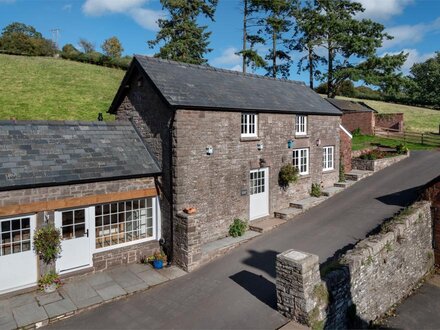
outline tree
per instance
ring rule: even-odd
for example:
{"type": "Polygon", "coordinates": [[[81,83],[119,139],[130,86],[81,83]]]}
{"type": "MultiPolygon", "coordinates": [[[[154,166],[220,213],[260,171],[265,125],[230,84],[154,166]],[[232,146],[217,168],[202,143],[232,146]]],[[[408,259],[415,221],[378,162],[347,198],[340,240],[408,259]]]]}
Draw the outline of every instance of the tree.
{"type": "Polygon", "coordinates": [[[292,60],[289,54],[292,40],[286,37],[286,36],[293,24],[292,18],[292,14],[298,2],[295,0],[253,0],[253,5],[259,12],[263,12],[264,16],[260,18],[258,23],[261,27],[258,31],[258,35],[264,40],[270,40],[272,45],[264,59],[271,63],[265,66],[267,76],[277,77],[280,75],[284,78],[288,77],[290,73],[290,69],[292,60]]]}
{"type": "Polygon", "coordinates": [[[369,19],[357,19],[355,16],[364,11],[364,9],[361,4],[350,0],[315,0],[315,9],[320,25],[322,45],[319,45],[327,49],[327,73],[322,77],[327,80],[328,90],[328,97],[334,97],[339,85],[345,80],[350,79],[354,81],[367,77],[373,80],[371,74],[362,69],[367,67],[372,68],[374,72],[380,73],[383,68],[381,65],[387,65],[387,72],[392,69],[398,70],[401,56],[397,55],[398,59],[394,60],[390,56],[386,59],[387,63],[381,60],[376,57],[376,50],[381,47],[384,39],[391,39],[392,37],[384,32],[384,26],[369,19]],[[360,62],[366,61],[368,63],[359,65],[353,64],[354,58],[360,62]],[[372,67],[373,63],[379,67],[372,67]],[[389,65],[394,64],[394,67],[389,65]]]}
{"type": "Polygon", "coordinates": [[[242,56],[242,69],[245,74],[248,66],[250,66],[254,69],[261,67],[265,67],[267,64],[254,48],[256,44],[264,44],[265,40],[259,36],[254,34],[250,34],[249,29],[249,22],[256,19],[250,15],[256,11],[256,7],[252,5],[252,0],[243,0],[243,49],[236,54],[242,56]],[[249,49],[247,46],[249,42],[249,49]]]}
{"type": "Polygon", "coordinates": [[[322,73],[318,70],[319,64],[326,64],[327,62],[325,58],[317,53],[316,49],[322,42],[321,31],[321,27],[323,24],[322,17],[318,12],[314,10],[313,4],[311,1],[307,1],[307,3],[293,12],[296,19],[296,24],[294,32],[294,39],[293,50],[306,54],[298,61],[298,75],[302,71],[309,71],[309,87],[313,89],[314,87],[314,79],[319,79],[322,73]]]}
{"type": "Polygon", "coordinates": [[[113,58],[120,58],[124,49],[123,48],[121,43],[117,37],[114,36],[105,40],[101,47],[105,55],[106,55],[113,58]]]}
{"type": "Polygon", "coordinates": [[[55,54],[57,50],[55,44],[50,40],[43,38],[42,34],[33,27],[22,23],[14,22],[4,28],[0,40],[0,50],[1,50],[7,53],[35,56],[51,56],[55,54]]]}
{"type": "Polygon", "coordinates": [[[215,10],[218,0],[160,0],[164,9],[168,10],[170,17],[159,19],[158,24],[160,29],[154,40],[148,41],[149,48],[152,48],[162,43],[159,52],[154,55],[160,58],[195,64],[204,64],[208,62],[204,57],[205,54],[212,51],[208,46],[211,33],[206,31],[207,26],[198,26],[197,19],[200,15],[214,22],[214,16],[215,10]]]}
{"type": "Polygon", "coordinates": [[[87,53],[91,53],[95,51],[95,45],[87,40],[83,38],[81,38],[78,43],[80,47],[81,49],[82,47],[83,52],[87,54],[87,53]]]}
{"type": "Polygon", "coordinates": [[[417,63],[412,66],[410,70],[412,76],[411,81],[412,82],[409,88],[409,94],[418,104],[430,104],[440,109],[440,51],[437,51],[435,56],[422,63],[417,63]]]}

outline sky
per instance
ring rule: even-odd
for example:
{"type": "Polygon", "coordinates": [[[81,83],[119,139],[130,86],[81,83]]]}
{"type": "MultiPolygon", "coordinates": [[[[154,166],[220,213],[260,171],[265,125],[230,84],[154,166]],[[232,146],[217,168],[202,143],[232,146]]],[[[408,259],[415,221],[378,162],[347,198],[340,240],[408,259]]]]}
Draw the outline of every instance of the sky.
{"type": "MultiPolygon", "coordinates": [[[[147,41],[154,39],[157,32],[157,19],[165,15],[159,0],[0,0],[0,29],[15,21],[32,25],[47,38],[52,38],[52,29],[60,29],[58,42],[61,47],[65,44],[70,43],[77,45],[80,38],[84,38],[95,44],[98,51],[104,40],[112,36],[118,37],[123,45],[125,55],[139,54],[148,55],[155,54],[155,49],[148,48],[147,41]]],[[[363,4],[366,9],[362,17],[370,18],[383,24],[394,39],[386,42],[378,51],[378,55],[398,53],[404,51],[409,53],[408,59],[402,69],[407,74],[412,65],[434,56],[435,51],[440,51],[440,0],[356,0],[363,4]]],[[[211,32],[210,46],[213,50],[206,56],[210,65],[227,69],[241,70],[241,58],[234,53],[240,49],[242,41],[242,17],[240,0],[219,0],[215,16],[215,22],[200,21],[208,24],[211,32]]],[[[296,64],[300,54],[294,54],[294,64],[291,71],[290,79],[307,81],[307,73],[297,74],[296,64]]]]}

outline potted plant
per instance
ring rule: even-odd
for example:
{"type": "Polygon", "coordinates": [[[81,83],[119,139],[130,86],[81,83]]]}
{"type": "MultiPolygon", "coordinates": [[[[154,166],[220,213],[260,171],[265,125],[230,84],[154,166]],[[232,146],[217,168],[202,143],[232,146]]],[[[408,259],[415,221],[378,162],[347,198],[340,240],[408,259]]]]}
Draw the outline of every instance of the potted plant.
{"type": "Polygon", "coordinates": [[[162,269],[163,267],[164,262],[166,262],[167,258],[165,254],[164,253],[160,251],[156,251],[153,256],[153,260],[152,263],[154,268],[157,269],[162,269]]]}
{"type": "Polygon", "coordinates": [[[55,260],[60,256],[61,250],[61,234],[59,230],[52,225],[46,225],[36,230],[34,235],[33,244],[35,252],[46,265],[48,269],[53,268],[43,275],[42,275],[39,281],[40,287],[46,292],[53,292],[61,283],[58,275],[53,269],[55,260]]]}
{"type": "Polygon", "coordinates": [[[49,293],[53,292],[61,285],[61,281],[58,274],[55,272],[51,271],[51,272],[45,274],[45,275],[41,276],[38,282],[38,284],[41,290],[44,290],[44,292],[49,293]]]}

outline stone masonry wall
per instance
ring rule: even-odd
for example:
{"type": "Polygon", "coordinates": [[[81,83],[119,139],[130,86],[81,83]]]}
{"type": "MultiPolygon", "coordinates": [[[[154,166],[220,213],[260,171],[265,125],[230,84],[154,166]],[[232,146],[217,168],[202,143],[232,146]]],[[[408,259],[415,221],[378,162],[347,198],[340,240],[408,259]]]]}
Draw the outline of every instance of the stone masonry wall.
{"type": "Polygon", "coordinates": [[[395,129],[401,131],[405,130],[404,129],[404,114],[402,113],[383,113],[379,114],[375,114],[375,126],[377,127],[395,129]]]}
{"type": "Polygon", "coordinates": [[[352,141],[350,137],[341,129],[340,132],[340,157],[341,157],[344,168],[345,173],[347,173],[351,171],[352,167],[351,163],[352,155],[352,141]]]}
{"type": "Polygon", "coordinates": [[[410,156],[410,152],[408,150],[408,153],[403,155],[399,155],[394,157],[385,158],[381,159],[371,160],[357,158],[353,158],[352,161],[352,168],[355,169],[360,170],[375,171],[375,172],[383,169],[407,158],[410,156]]]}
{"type": "Polygon", "coordinates": [[[350,132],[352,132],[358,128],[361,130],[361,134],[368,135],[374,135],[374,112],[366,111],[364,112],[358,111],[354,112],[344,112],[342,116],[342,125],[350,132]]]}
{"type": "Polygon", "coordinates": [[[434,263],[432,244],[432,224],[430,206],[430,202],[416,202],[409,213],[383,225],[381,233],[367,238],[358,243],[353,249],[348,251],[339,261],[339,266],[335,264],[335,270],[330,270],[322,279],[320,283],[316,279],[319,273],[314,264],[306,263],[308,273],[291,271],[287,273],[282,270],[293,266],[298,268],[297,263],[305,263],[309,258],[300,259],[289,263],[290,267],[285,265],[286,259],[284,254],[277,256],[277,288],[279,309],[285,316],[302,321],[306,315],[304,323],[313,327],[320,326],[329,329],[357,328],[365,327],[382,315],[396,303],[405,297],[432,268],[434,263]],[[304,296],[303,292],[313,293],[304,296]]]}
{"type": "Polygon", "coordinates": [[[294,132],[295,115],[262,113],[258,114],[258,139],[240,139],[241,112],[197,111],[177,110],[173,135],[175,146],[173,153],[175,202],[175,210],[180,211],[187,207],[195,207],[202,215],[199,220],[197,229],[201,234],[202,244],[226,236],[230,225],[234,218],[249,219],[249,170],[264,167],[269,167],[269,213],[288,206],[291,201],[300,199],[308,196],[312,183],[320,183],[324,186],[329,186],[338,181],[339,153],[339,132],[340,116],[308,116],[308,137],[295,139],[294,132]],[[294,140],[294,148],[310,148],[310,174],[301,178],[286,190],[279,187],[278,182],[279,170],[283,164],[292,163],[293,149],[288,149],[287,142],[290,138],[294,140]],[[323,146],[335,146],[335,157],[334,171],[322,172],[322,160],[323,146]],[[206,146],[212,146],[214,151],[212,155],[206,155],[206,146]],[[261,151],[257,150],[257,143],[262,143],[265,148],[261,151]],[[316,146],[319,139],[320,145],[316,146]]]}
{"type": "Polygon", "coordinates": [[[426,184],[424,193],[423,194],[423,199],[431,202],[431,206],[433,222],[434,249],[435,259],[435,263],[438,267],[440,264],[440,175],[430,182],[426,184]]]}
{"type": "Polygon", "coordinates": [[[173,112],[159,95],[149,81],[137,71],[129,82],[130,88],[124,100],[119,107],[116,114],[116,120],[132,120],[132,121],[145,142],[149,150],[157,160],[162,169],[162,175],[160,179],[162,224],[162,235],[168,248],[171,248],[171,242],[172,194],[172,178],[171,157],[172,151],[171,130],[173,118],[173,112]]]}

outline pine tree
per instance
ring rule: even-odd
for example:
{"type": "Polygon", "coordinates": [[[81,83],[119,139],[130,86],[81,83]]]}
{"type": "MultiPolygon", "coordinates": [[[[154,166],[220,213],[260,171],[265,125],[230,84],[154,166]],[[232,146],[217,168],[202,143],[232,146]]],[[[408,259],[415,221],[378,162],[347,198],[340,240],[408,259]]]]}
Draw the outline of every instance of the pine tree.
{"type": "Polygon", "coordinates": [[[206,64],[207,60],[203,56],[213,50],[208,48],[211,32],[206,32],[207,26],[199,26],[196,19],[201,15],[213,21],[216,6],[218,0],[160,0],[164,9],[168,10],[170,18],[158,19],[158,24],[160,29],[154,40],[147,41],[150,49],[161,43],[160,51],[154,55],[156,57],[194,64],[206,64]]]}

